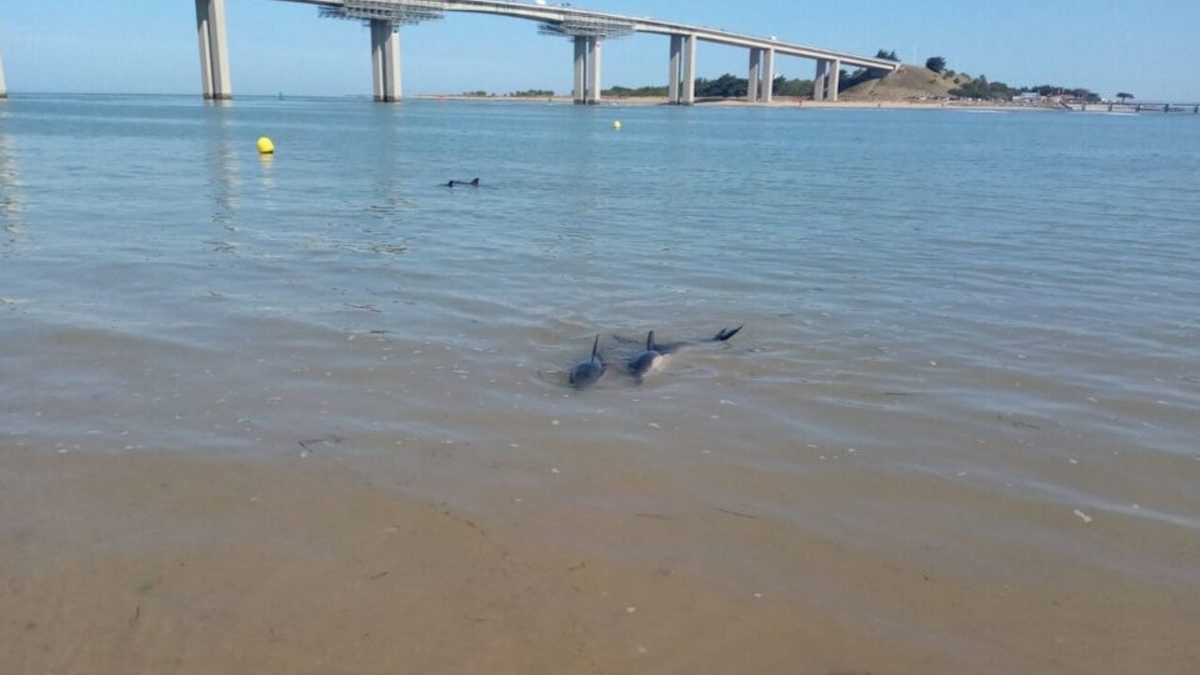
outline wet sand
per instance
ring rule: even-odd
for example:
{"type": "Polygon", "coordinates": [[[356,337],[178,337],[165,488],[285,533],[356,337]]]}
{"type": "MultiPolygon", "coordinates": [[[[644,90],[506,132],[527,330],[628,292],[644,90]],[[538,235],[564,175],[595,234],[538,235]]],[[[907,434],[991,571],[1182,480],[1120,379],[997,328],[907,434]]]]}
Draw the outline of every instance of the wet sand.
{"type": "MultiPolygon", "coordinates": [[[[392,492],[334,461],[276,464],[235,461],[210,462],[167,456],[93,457],[6,453],[2,478],[5,620],[0,631],[5,673],[324,673],[737,672],[843,672],[846,665],[880,667],[895,662],[897,646],[853,657],[856,631],[820,614],[806,614],[780,597],[753,597],[724,590],[693,574],[624,565],[597,554],[550,546],[522,535],[520,523],[482,517],[392,492]]],[[[632,521],[630,527],[655,529],[659,523],[632,521]]]]}
{"type": "MultiPolygon", "coordinates": [[[[1200,656],[1193,632],[1200,619],[1198,587],[1176,571],[1132,577],[1069,550],[1047,555],[991,538],[986,522],[978,522],[975,537],[939,546],[881,538],[854,545],[795,527],[765,505],[663,507],[656,499],[681,487],[667,475],[595,473],[564,482],[555,474],[516,501],[481,491],[465,507],[420,499],[399,486],[405,478],[382,468],[366,472],[325,452],[280,461],[208,460],[169,454],[84,455],[5,451],[0,473],[3,606],[0,641],[5,673],[531,673],[963,673],[1189,672],[1200,656]],[[622,484],[628,509],[599,509],[585,504],[622,484]],[[546,509],[562,491],[577,493],[578,508],[546,509]]],[[[1045,514],[1063,537],[1131,542],[1154,535],[1143,525],[1114,519],[1087,524],[1045,514]]],[[[791,500],[821,502],[865,487],[832,475],[800,482],[791,500]]],[[[939,486],[879,481],[873,493],[890,492],[898,512],[939,486]]],[[[1200,560],[1194,541],[1178,545],[1181,559],[1200,560]]],[[[1015,506],[994,500],[981,511],[1015,506]]]]}

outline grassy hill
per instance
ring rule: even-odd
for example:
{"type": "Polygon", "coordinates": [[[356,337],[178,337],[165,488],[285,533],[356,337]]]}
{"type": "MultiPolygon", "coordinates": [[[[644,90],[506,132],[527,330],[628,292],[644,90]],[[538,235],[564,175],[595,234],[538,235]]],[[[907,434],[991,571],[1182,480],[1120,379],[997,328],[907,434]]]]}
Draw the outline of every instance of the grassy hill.
{"type": "Polygon", "coordinates": [[[917,99],[933,99],[947,97],[950,90],[958,87],[966,80],[960,75],[949,77],[932,71],[922,66],[905,64],[898,70],[882,78],[861,83],[840,93],[839,99],[846,101],[891,101],[917,99]]]}

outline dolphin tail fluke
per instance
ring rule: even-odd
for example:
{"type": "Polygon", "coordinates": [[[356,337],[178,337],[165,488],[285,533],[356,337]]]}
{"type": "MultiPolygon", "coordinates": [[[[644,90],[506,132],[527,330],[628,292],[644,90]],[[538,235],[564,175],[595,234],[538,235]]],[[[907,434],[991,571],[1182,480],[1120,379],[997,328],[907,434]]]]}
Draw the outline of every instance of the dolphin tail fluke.
{"type": "Polygon", "coordinates": [[[726,328],[721,329],[714,338],[711,339],[714,341],[727,341],[739,332],[744,326],[744,324],[732,329],[726,328]]]}

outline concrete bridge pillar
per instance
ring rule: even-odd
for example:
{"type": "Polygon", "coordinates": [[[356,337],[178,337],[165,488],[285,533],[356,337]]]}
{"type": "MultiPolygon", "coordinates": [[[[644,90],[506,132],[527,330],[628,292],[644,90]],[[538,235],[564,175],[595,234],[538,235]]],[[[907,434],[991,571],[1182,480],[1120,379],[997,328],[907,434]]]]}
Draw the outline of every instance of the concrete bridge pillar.
{"type": "Polygon", "coordinates": [[[681,105],[695,105],[695,82],[696,48],[697,39],[695,35],[686,35],[683,39],[684,46],[683,53],[682,76],[683,80],[682,84],[681,105]]]}
{"type": "Polygon", "coordinates": [[[372,54],[373,88],[374,100],[378,102],[398,102],[402,97],[399,36],[394,23],[388,20],[372,19],[370,23],[372,54]]]}
{"type": "Polygon", "coordinates": [[[764,50],[752,47],[749,51],[749,68],[748,79],[747,102],[754,103],[759,100],[759,88],[761,77],[762,55],[764,50]]]}
{"type": "Polygon", "coordinates": [[[825,100],[829,61],[818,59],[816,63],[816,70],[813,82],[813,90],[812,99],[815,101],[821,101],[825,100]]]}
{"type": "Polygon", "coordinates": [[[3,63],[1,58],[0,60],[0,99],[7,98],[7,92],[5,80],[4,76],[3,63]]]}
{"type": "Polygon", "coordinates": [[[696,37],[692,35],[671,35],[670,68],[668,90],[668,103],[678,105],[693,105],[695,101],[695,79],[696,37]]]}
{"type": "Polygon", "coordinates": [[[833,60],[830,65],[829,78],[829,84],[827,90],[827,100],[836,102],[839,98],[840,78],[841,63],[840,60],[833,60]]]}
{"type": "Polygon", "coordinates": [[[762,63],[762,82],[760,100],[766,103],[771,103],[773,99],[773,90],[775,49],[768,49],[764,51],[762,63]]]}
{"type": "Polygon", "coordinates": [[[818,59],[814,81],[813,101],[837,101],[840,82],[840,72],[841,64],[840,60],[830,60],[818,59]]]}
{"type": "Polygon", "coordinates": [[[669,72],[668,85],[668,104],[677,105],[681,103],[681,76],[683,41],[683,35],[670,35],[670,44],[669,72]]]}
{"type": "Polygon", "coordinates": [[[585,103],[586,98],[586,77],[587,49],[586,38],[581,36],[575,36],[573,39],[574,51],[574,67],[573,100],[574,104],[581,104],[585,103]]]}
{"type": "Polygon", "coordinates": [[[600,39],[596,37],[580,36],[573,36],[574,50],[574,71],[573,100],[575,104],[598,104],[601,100],[601,72],[600,39]]]}
{"type": "Polygon", "coordinates": [[[599,37],[591,37],[588,41],[588,69],[587,104],[599,104],[601,100],[601,41],[599,37]]]}
{"type": "Polygon", "coordinates": [[[224,6],[224,0],[195,0],[201,67],[203,96],[207,100],[228,100],[232,98],[229,63],[227,33],[224,6]]]}

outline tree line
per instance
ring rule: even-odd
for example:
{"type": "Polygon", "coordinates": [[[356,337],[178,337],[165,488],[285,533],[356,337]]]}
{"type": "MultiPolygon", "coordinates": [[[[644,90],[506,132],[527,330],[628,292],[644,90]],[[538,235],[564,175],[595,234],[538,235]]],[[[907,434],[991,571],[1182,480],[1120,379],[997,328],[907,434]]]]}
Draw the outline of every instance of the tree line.
{"type": "MultiPolygon", "coordinates": [[[[695,79],[695,95],[700,98],[728,98],[747,97],[749,89],[749,79],[726,73],[714,79],[700,78],[695,79]]],[[[772,82],[772,96],[803,97],[811,96],[813,89],[813,80],[791,79],[781,75],[774,78],[772,82]]],[[[668,86],[647,86],[632,88],[621,86],[615,86],[601,91],[603,96],[616,98],[629,97],[668,97],[668,86]]]]}
{"type": "MultiPolygon", "coordinates": [[[[1085,88],[1057,86],[1049,84],[1017,88],[1000,81],[991,81],[984,75],[975,77],[949,69],[947,60],[940,55],[926,59],[925,67],[938,74],[958,81],[958,86],[948,92],[951,96],[984,100],[1008,100],[1024,93],[1036,93],[1040,96],[1067,96],[1084,100],[1099,100],[1099,96],[1085,88]]],[[[699,78],[695,79],[695,95],[700,98],[732,98],[747,97],[749,79],[726,73],[714,79],[699,78]]],[[[813,79],[794,79],[778,76],[772,81],[772,96],[810,97],[814,90],[813,79]]],[[[880,68],[860,68],[853,71],[843,69],[839,73],[839,93],[868,81],[885,77],[890,71],[880,68]]],[[[614,86],[602,91],[602,96],[615,98],[630,97],[667,97],[667,86],[645,86],[636,88],[614,86]]],[[[895,51],[879,49],[875,58],[901,63],[895,51]]],[[[1134,96],[1123,92],[1117,96],[1125,100],[1134,96]]]]}

